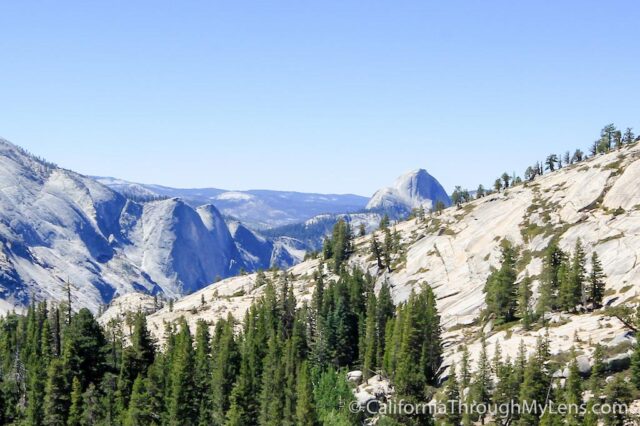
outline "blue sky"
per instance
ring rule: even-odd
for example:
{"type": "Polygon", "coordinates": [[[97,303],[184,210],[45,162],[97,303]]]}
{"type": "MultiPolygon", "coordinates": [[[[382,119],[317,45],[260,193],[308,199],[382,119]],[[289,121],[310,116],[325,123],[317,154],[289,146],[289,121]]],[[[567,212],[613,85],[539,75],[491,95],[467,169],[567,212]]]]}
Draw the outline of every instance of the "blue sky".
{"type": "Polygon", "coordinates": [[[526,166],[550,153],[588,146],[607,122],[640,128],[640,74],[638,70],[640,3],[636,1],[274,1],[218,1],[0,2],[0,135],[60,165],[88,174],[117,176],[129,180],[183,187],[207,186],[235,189],[259,188],[369,195],[406,170],[423,167],[439,179],[448,191],[458,184],[474,189],[480,183],[489,184],[503,171],[522,173],[526,166]]]}

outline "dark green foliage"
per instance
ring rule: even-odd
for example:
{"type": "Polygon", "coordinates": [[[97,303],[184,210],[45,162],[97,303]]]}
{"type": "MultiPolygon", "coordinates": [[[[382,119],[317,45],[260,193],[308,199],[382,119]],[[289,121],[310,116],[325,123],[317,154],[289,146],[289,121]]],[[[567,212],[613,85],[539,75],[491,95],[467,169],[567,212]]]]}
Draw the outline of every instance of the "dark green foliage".
{"type": "Polygon", "coordinates": [[[587,298],[586,302],[596,308],[601,307],[603,302],[605,287],[605,276],[603,269],[596,252],[593,252],[591,260],[591,272],[589,276],[589,288],[587,294],[587,298]]]}
{"type": "Polygon", "coordinates": [[[71,404],[67,421],[67,426],[80,426],[82,422],[83,406],[83,401],[81,385],[79,379],[74,376],[72,384],[72,392],[70,398],[71,404]]]}
{"type": "Polygon", "coordinates": [[[506,241],[502,247],[502,258],[500,268],[492,273],[488,278],[484,288],[486,305],[487,305],[487,315],[495,317],[497,323],[503,323],[513,321],[515,318],[517,307],[517,293],[516,280],[517,274],[515,269],[516,259],[516,254],[514,248],[506,241]]]}
{"type": "MultiPolygon", "coordinates": [[[[606,396],[605,402],[610,406],[613,407],[617,404],[630,404],[633,400],[633,393],[631,387],[626,383],[624,377],[618,373],[614,378],[606,387],[604,392],[606,396]]],[[[613,412],[603,417],[605,426],[621,426],[625,425],[625,413],[617,412],[613,412]]]]}
{"type": "Polygon", "coordinates": [[[533,294],[531,289],[532,281],[528,274],[528,272],[518,285],[517,303],[518,315],[521,319],[525,329],[529,329],[533,320],[533,314],[531,310],[531,299],[533,294]]]}
{"type": "Polygon", "coordinates": [[[437,371],[440,366],[442,351],[440,336],[440,318],[436,308],[435,298],[433,292],[429,286],[424,286],[420,293],[412,293],[406,303],[398,308],[398,314],[393,322],[393,336],[387,344],[385,356],[385,364],[396,385],[397,393],[408,400],[421,401],[426,397],[426,387],[435,385],[437,371]]]}
{"type": "Polygon", "coordinates": [[[543,268],[540,287],[540,292],[536,310],[538,316],[542,316],[547,312],[557,309],[559,306],[558,299],[558,295],[560,283],[560,277],[561,267],[566,261],[566,255],[557,245],[557,241],[553,240],[545,251],[545,256],[543,262],[543,268]]]}
{"type": "Polygon", "coordinates": [[[451,407],[451,402],[460,402],[460,387],[456,373],[455,366],[451,366],[449,376],[445,388],[445,398],[447,406],[447,411],[445,417],[445,425],[450,426],[455,426],[459,425],[462,419],[462,412],[456,408],[458,407],[451,407]]]}
{"type": "Polygon", "coordinates": [[[339,219],[333,227],[332,236],[324,240],[323,251],[324,259],[327,260],[331,259],[333,262],[333,268],[335,272],[339,272],[344,262],[348,257],[352,250],[352,235],[350,225],[343,219],[339,219]]]}
{"type": "Polygon", "coordinates": [[[135,379],[133,386],[129,406],[124,421],[124,426],[142,426],[158,424],[153,409],[152,401],[147,389],[147,381],[140,376],[135,379]]]}
{"type": "MultiPolygon", "coordinates": [[[[544,405],[548,400],[548,395],[551,384],[551,378],[546,365],[549,357],[548,350],[548,343],[540,338],[539,340],[536,354],[530,357],[524,371],[524,380],[520,389],[519,399],[521,403],[527,403],[531,404],[537,402],[544,405]]],[[[524,426],[533,426],[538,425],[541,413],[529,412],[523,412],[520,417],[518,424],[524,426]]]]}
{"type": "Polygon", "coordinates": [[[179,325],[179,329],[178,333],[175,337],[175,343],[171,355],[171,368],[169,371],[169,376],[170,384],[167,390],[166,400],[168,405],[168,416],[170,425],[191,425],[196,424],[198,408],[196,404],[197,399],[196,388],[194,380],[194,354],[192,342],[192,337],[186,321],[182,318],[179,325]]]}

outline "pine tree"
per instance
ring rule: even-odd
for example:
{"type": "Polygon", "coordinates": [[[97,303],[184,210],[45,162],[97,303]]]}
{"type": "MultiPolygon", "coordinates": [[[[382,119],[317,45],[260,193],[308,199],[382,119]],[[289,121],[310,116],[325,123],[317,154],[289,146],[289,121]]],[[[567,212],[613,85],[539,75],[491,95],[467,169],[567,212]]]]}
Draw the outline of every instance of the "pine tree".
{"type": "Polygon", "coordinates": [[[524,278],[521,281],[518,287],[518,315],[521,319],[525,330],[529,329],[533,320],[533,315],[530,308],[532,293],[531,286],[532,284],[531,279],[528,273],[526,273],[524,278]]]}
{"type": "Polygon", "coordinates": [[[260,398],[260,413],[258,419],[258,423],[262,426],[275,426],[279,425],[282,418],[284,409],[283,390],[285,381],[282,363],[282,344],[279,337],[274,334],[270,338],[268,344],[268,350],[264,360],[263,368],[262,387],[260,398]]]}
{"type": "MultiPolygon", "coordinates": [[[[537,346],[537,353],[530,357],[524,372],[524,380],[521,387],[519,399],[521,404],[527,403],[530,406],[536,403],[546,405],[550,386],[551,386],[551,379],[545,365],[548,359],[548,344],[545,340],[539,339],[537,346]]],[[[539,424],[539,412],[533,412],[524,410],[520,416],[518,423],[521,426],[535,426],[539,424]]]]}
{"type": "Polygon", "coordinates": [[[628,145],[633,143],[635,138],[634,134],[633,133],[632,128],[626,128],[623,138],[623,143],[628,145]]]}
{"type": "Polygon", "coordinates": [[[558,159],[557,155],[553,154],[551,154],[546,158],[545,163],[546,169],[552,172],[556,169],[556,164],[558,163],[558,159]]]}
{"type": "Polygon", "coordinates": [[[307,362],[303,362],[298,370],[296,392],[297,396],[296,405],[296,420],[295,424],[301,426],[314,426],[316,423],[316,417],[313,392],[313,387],[310,376],[309,367],[307,362]]]}
{"type": "Polygon", "coordinates": [[[559,273],[561,265],[565,262],[566,254],[557,246],[557,241],[552,240],[545,252],[540,288],[540,293],[536,309],[536,313],[538,317],[543,317],[546,312],[550,312],[558,307],[558,294],[560,277],[559,273]]]}
{"type": "Polygon", "coordinates": [[[598,257],[596,252],[593,252],[591,260],[591,272],[589,278],[589,293],[587,300],[594,308],[598,308],[602,306],[604,296],[605,282],[605,275],[603,271],[602,265],[598,257]]]}
{"type": "Polygon", "coordinates": [[[468,388],[471,382],[470,359],[468,348],[466,345],[462,345],[462,350],[460,380],[461,389],[463,390],[468,388]]]}
{"type": "Polygon", "coordinates": [[[590,386],[592,391],[596,392],[600,392],[603,381],[604,381],[606,369],[604,363],[604,357],[603,348],[600,344],[596,344],[592,358],[593,364],[591,369],[590,386]]]}
{"type": "Polygon", "coordinates": [[[376,236],[375,233],[371,235],[371,253],[376,261],[377,265],[378,265],[378,269],[382,269],[384,266],[382,262],[382,255],[380,251],[380,245],[378,244],[378,240],[376,240],[376,236]]]}
{"type": "Polygon", "coordinates": [[[175,346],[171,355],[170,385],[167,396],[168,404],[168,416],[170,425],[194,425],[197,420],[197,408],[194,403],[196,399],[194,377],[194,356],[191,336],[188,325],[185,319],[181,318],[179,324],[179,331],[175,338],[175,346]]]}
{"type": "Polygon", "coordinates": [[[586,305],[586,294],[584,286],[586,278],[586,256],[580,239],[577,239],[575,246],[572,261],[570,278],[571,282],[572,298],[576,304],[579,303],[586,305]]]}
{"type": "Polygon", "coordinates": [[[212,362],[213,368],[212,375],[211,390],[212,400],[211,404],[213,420],[213,424],[218,425],[224,424],[226,413],[230,406],[229,397],[238,372],[240,362],[238,349],[234,334],[234,319],[229,315],[226,321],[222,320],[217,322],[212,348],[212,362]]]}
{"type": "Polygon", "coordinates": [[[444,389],[446,409],[447,409],[445,417],[445,425],[450,426],[458,426],[462,419],[462,413],[458,408],[458,404],[460,400],[460,386],[457,379],[455,365],[450,368],[449,376],[444,389]]]}
{"type": "Polygon", "coordinates": [[[442,351],[440,333],[440,319],[436,308],[435,297],[431,288],[426,285],[419,294],[412,292],[404,308],[404,314],[402,336],[396,357],[396,368],[394,377],[398,394],[411,398],[419,399],[424,397],[425,386],[435,384],[436,374],[441,362],[442,351]]]}
{"type": "Polygon", "coordinates": [[[640,389],[640,343],[636,341],[636,345],[634,347],[630,365],[631,375],[631,380],[637,389],[640,389]]]}
{"type": "Polygon", "coordinates": [[[101,404],[99,392],[95,385],[91,383],[83,395],[83,402],[82,425],[85,426],[99,424],[99,420],[103,417],[103,408],[101,404]]]}
{"type": "Polygon", "coordinates": [[[90,383],[98,383],[106,369],[105,351],[107,346],[107,342],[100,326],[88,309],[84,308],[72,317],[69,325],[64,332],[64,343],[63,356],[64,366],[70,377],[78,377],[81,383],[83,389],[90,383]]]}
{"type": "Polygon", "coordinates": [[[49,426],[54,426],[65,425],[69,406],[69,389],[66,380],[65,370],[62,361],[56,358],[50,363],[47,374],[47,379],[45,391],[44,406],[44,417],[43,424],[49,426]]]}
{"type": "Polygon", "coordinates": [[[67,423],[68,426],[80,426],[82,422],[83,408],[83,403],[82,390],[80,382],[77,377],[74,377],[72,384],[72,392],[70,397],[71,403],[68,416],[67,423]]]}
{"type": "Polygon", "coordinates": [[[580,376],[577,360],[574,352],[572,359],[569,365],[569,373],[566,382],[564,392],[564,401],[570,409],[569,410],[566,417],[566,424],[570,426],[578,426],[582,425],[580,415],[579,408],[582,403],[582,380],[580,376]]]}
{"type": "MultiPolygon", "coordinates": [[[[605,402],[611,407],[626,405],[628,406],[633,400],[633,395],[632,391],[622,375],[618,374],[613,379],[606,387],[604,391],[606,398],[605,402]]],[[[606,426],[621,426],[625,425],[626,414],[620,410],[612,410],[612,412],[604,417],[604,422],[606,426]]]]}
{"type": "Polygon", "coordinates": [[[377,351],[375,365],[378,367],[382,367],[386,342],[386,330],[388,321],[394,316],[396,309],[392,299],[388,283],[385,280],[380,287],[376,301],[376,347],[377,351]]]}
{"type": "Polygon", "coordinates": [[[195,365],[194,378],[194,382],[197,388],[197,395],[199,400],[198,413],[198,425],[204,425],[211,424],[211,369],[211,351],[209,329],[208,324],[203,320],[198,320],[196,328],[195,343],[196,347],[194,361],[195,365]]]}
{"type": "Polygon", "coordinates": [[[372,291],[367,300],[366,328],[364,342],[364,347],[362,351],[364,355],[363,364],[363,373],[365,380],[371,377],[372,373],[377,366],[377,344],[378,342],[376,322],[376,298],[372,291]]]}
{"type": "MultiPolygon", "coordinates": [[[[481,345],[481,349],[475,374],[473,378],[473,382],[470,391],[470,399],[477,404],[484,405],[488,405],[491,401],[491,393],[493,389],[492,375],[490,363],[488,357],[485,337],[482,335],[481,345]]],[[[484,416],[480,416],[481,423],[484,423],[484,416]]]]}
{"type": "MultiPolygon", "coordinates": [[[[519,393],[520,382],[515,368],[508,357],[504,362],[494,362],[494,366],[496,381],[492,397],[492,403],[499,407],[511,407],[512,403],[518,403],[517,397],[519,393]]],[[[498,412],[498,416],[500,420],[500,424],[511,424],[517,411],[509,409],[507,412],[498,412]]]]}
{"type": "Polygon", "coordinates": [[[394,250],[393,238],[390,231],[387,226],[384,230],[383,254],[384,258],[384,263],[388,271],[391,271],[391,261],[394,250]]]}
{"type": "Polygon", "coordinates": [[[388,214],[385,213],[382,218],[379,224],[379,229],[385,230],[384,229],[388,228],[388,227],[390,223],[390,219],[388,215],[388,214]]]}
{"type": "Polygon", "coordinates": [[[499,193],[502,188],[502,183],[499,177],[498,179],[496,179],[493,186],[495,191],[499,193]]]}
{"type": "Polygon", "coordinates": [[[140,375],[134,380],[130,401],[124,422],[124,426],[138,426],[157,425],[158,423],[153,412],[149,395],[146,386],[146,381],[140,375]]]}
{"type": "Polygon", "coordinates": [[[517,274],[515,268],[515,251],[509,243],[504,243],[502,249],[502,257],[500,269],[492,273],[487,280],[484,290],[486,295],[485,299],[487,307],[487,314],[495,316],[497,322],[508,322],[514,320],[517,307],[516,287],[515,284],[517,274]]]}

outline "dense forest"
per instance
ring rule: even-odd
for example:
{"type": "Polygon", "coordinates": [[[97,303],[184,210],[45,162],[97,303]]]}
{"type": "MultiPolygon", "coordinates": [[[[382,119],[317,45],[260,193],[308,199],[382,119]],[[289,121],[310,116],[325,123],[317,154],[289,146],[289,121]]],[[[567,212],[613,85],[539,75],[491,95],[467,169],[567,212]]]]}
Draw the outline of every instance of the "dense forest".
{"type": "Polygon", "coordinates": [[[325,283],[322,272],[316,275],[314,298],[298,307],[286,273],[259,274],[257,285],[265,285],[264,296],[250,308],[240,325],[231,317],[213,325],[199,322],[193,335],[184,320],[175,325],[169,325],[162,346],[151,338],[143,313],[135,314],[128,323],[102,328],[87,309],[73,313],[66,305],[52,306],[42,303],[30,307],[26,316],[10,315],[0,321],[0,423],[39,425],[151,425],[156,424],[179,425],[271,425],[358,424],[361,415],[348,411],[348,403],[354,399],[345,374],[347,369],[363,366],[367,376],[384,371],[393,378],[398,394],[421,401],[428,396],[426,389],[436,384],[436,374],[441,362],[440,325],[433,294],[428,287],[397,308],[393,304],[388,287],[383,286],[377,295],[373,291],[372,278],[358,270],[347,271],[342,267],[339,279],[325,283]]]}

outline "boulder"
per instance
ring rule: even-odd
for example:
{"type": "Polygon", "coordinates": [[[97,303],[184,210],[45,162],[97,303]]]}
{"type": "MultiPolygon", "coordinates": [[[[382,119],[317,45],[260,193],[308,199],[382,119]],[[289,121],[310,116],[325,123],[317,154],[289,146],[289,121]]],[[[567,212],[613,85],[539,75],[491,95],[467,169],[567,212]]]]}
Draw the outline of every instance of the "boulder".
{"type": "Polygon", "coordinates": [[[356,370],[347,373],[347,379],[348,381],[353,383],[360,384],[362,381],[363,375],[362,371],[356,370]]]}
{"type": "Polygon", "coordinates": [[[590,375],[592,366],[591,361],[589,357],[584,355],[581,355],[576,358],[577,363],[579,371],[581,376],[588,376],[590,375]]]}
{"type": "Polygon", "coordinates": [[[622,353],[609,358],[605,360],[605,364],[607,367],[608,371],[613,372],[619,372],[627,369],[630,365],[631,358],[633,351],[627,351],[629,352],[622,353]]]}

